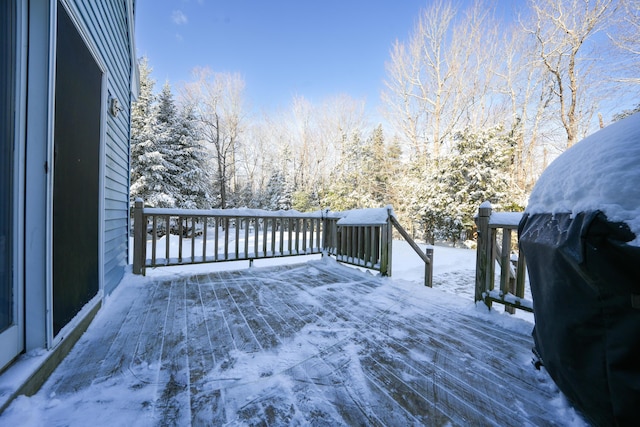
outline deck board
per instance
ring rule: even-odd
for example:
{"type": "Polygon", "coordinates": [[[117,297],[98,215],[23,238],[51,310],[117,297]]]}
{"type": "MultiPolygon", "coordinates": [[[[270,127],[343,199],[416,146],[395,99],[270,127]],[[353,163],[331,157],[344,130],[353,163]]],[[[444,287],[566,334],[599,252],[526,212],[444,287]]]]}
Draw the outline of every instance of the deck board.
{"type": "MultiPolygon", "coordinates": [[[[331,262],[318,261],[306,264],[231,272],[220,272],[152,281],[125,290],[105,307],[111,314],[98,316],[87,332],[43,388],[42,393],[73,399],[74,394],[87,390],[104,400],[107,388],[120,383],[137,393],[124,404],[114,397],[109,402],[138,417],[133,424],[142,425],[369,425],[373,426],[420,425],[556,425],[558,393],[547,378],[529,364],[532,337],[503,329],[453,307],[441,304],[425,288],[414,293],[383,279],[331,262]]],[[[82,410],[83,399],[79,399],[78,410],[82,410]]]]}

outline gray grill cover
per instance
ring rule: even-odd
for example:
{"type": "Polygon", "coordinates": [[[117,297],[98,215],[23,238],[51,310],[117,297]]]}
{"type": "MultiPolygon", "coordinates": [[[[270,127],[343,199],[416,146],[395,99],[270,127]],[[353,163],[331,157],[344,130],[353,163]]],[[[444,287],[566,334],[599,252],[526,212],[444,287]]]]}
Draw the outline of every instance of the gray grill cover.
{"type": "Polygon", "coordinates": [[[570,214],[537,214],[524,216],[519,226],[519,242],[526,257],[533,299],[536,325],[533,334],[536,347],[549,374],[569,400],[595,425],[638,425],[640,407],[640,247],[627,245],[635,236],[624,223],[610,223],[602,212],[584,212],[572,218],[570,214]]]}

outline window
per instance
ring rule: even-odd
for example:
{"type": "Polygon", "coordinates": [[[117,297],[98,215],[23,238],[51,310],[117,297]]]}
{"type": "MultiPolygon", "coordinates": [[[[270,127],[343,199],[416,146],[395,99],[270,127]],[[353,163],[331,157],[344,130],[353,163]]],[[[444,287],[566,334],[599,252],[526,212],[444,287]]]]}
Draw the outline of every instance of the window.
{"type": "Polygon", "coordinates": [[[14,166],[16,86],[16,79],[17,63],[16,58],[17,24],[16,1],[5,1],[0,4],[0,58],[0,73],[2,77],[0,89],[0,333],[14,324],[14,285],[12,275],[13,258],[12,254],[13,234],[14,184],[13,176],[14,166]]]}

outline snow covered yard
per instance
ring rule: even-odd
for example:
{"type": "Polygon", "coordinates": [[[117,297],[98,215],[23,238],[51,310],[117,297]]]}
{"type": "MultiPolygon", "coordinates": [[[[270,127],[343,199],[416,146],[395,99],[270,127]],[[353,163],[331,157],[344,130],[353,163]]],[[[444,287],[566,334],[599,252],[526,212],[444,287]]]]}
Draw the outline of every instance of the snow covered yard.
{"type": "Polygon", "coordinates": [[[423,267],[414,263],[408,248],[395,241],[393,278],[380,278],[325,258],[301,264],[274,266],[275,260],[264,260],[262,266],[238,271],[219,271],[224,265],[197,266],[210,272],[197,273],[193,267],[178,274],[175,269],[148,270],[148,277],[128,275],[73,350],[35,397],[19,397],[0,418],[0,425],[38,426],[43,425],[382,425],[582,425],[582,421],[568,405],[546,373],[531,366],[531,322],[473,305],[473,263],[476,251],[437,247],[433,290],[421,285],[423,267]]]}

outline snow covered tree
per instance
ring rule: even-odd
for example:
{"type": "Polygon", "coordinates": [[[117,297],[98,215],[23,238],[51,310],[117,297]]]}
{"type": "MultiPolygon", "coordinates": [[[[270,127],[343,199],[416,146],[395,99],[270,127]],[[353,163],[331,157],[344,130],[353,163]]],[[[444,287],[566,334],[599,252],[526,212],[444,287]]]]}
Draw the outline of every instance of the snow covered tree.
{"type": "Polygon", "coordinates": [[[139,197],[151,206],[168,207],[174,206],[175,201],[171,192],[165,192],[164,183],[167,172],[171,167],[166,161],[158,145],[156,136],[157,128],[157,112],[155,108],[155,97],[153,93],[155,82],[151,77],[151,69],[146,58],[142,58],[139,63],[140,79],[140,90],[138,98],[132,105],[131,156],[131,182],[130,195],[132,201],[139,197]]]}
{"type": "Polygon", "coordinates": [[[465,238],[471,238],[475,226],[473,218],[478,206],[487,199],[499,209],[510,210],[519,208],[522,201],[521,191],[515,186],[511,172],[511,167],[517,135],[511,131],[505,131],[502,125],[483,130],[477,131],[469,129],[459,132],[455,135],[452,152],[447,158],[441,159],[437,166],[425,174],[422,190],[417,190],[413,205],[430,240],[441,239],[455,242],[465,238]]]}
{"type": "Polygon", "coordinates": [[[399,190],[405,180],[405,164],[401,161],[402,151],[398,138],[394,138],[389,142],[385,142],[385,157],[384,166],[386,182],[384,184],[385,188],[384,191],[385,197],[384,204],[391,204],[397,214],[405,204],[399,190]]]}
{"type": "Polygon", "coordinates": [[[323,205],[335,210],[343,210],[361,208],[381,207],[391,202],[391,195],[392,181],[399,169],[400,155],[399,145],[395,144],[389,147],[385,143],[383,127],[379,124],[367,139],[362,139],[359,132],[354,132],[350,138],[344,137],[340,153],[340,160],[331,175],[331,183],[323,194],[323,205]]]}
{"type": "Polygon", "coordinates": [[[213,199],[209,191],[211,178],[207,168],[207,153],[202,144],[198,139],[196,128],[196,120],[191,107],[186,106],[178,117],[175,132],[177,148],[174,153],[174,163],[180,167],[180,171],[177,177],[177,185],[179,190],[177,196],[177,207],[191,209],[210,209],[213,203],[213,199]]]}
{"type": "Polygon", "coordinates": [[[313,191],[299,190],[292,192],[291,184],[288,182],[286,188],[285,186],[287,198],[290,194],[291,208],[298,211],[303,212],[317,211],[317,210],[321,209],[319,198],[317,192],[313,191]]]}
{"type": "Polygon", "coordinates": [[[178,137],[176,133],[177,123],[177,111],[169,83],[165,82],[161,91],[157,98],[157,104],[155,114],[154,132],[155,146],[162,158],[163,167],[157,172],[150,202],[159,207],[176,207],[180,192],[180,179],[181,169],[178,163],[179,160],[176,154],[179,148],[177,143],[178,137]],[[152,200],[157,200],[156,204],[152,200]]]}
{"type": "Polygon", "coordinates": [[[287,184],[284,172],[280,170],[275,170],[272,174],[267,183],[264,195],[264,208],[270,210],[291,209],[292,203],[292,195],[291,186],[287,184]]]}
{"type": "Polygon", "coordinates": [[[339,211],[358,208],[368,207],[370,206],[362,206],[362,171],[360,167],[364,158],[368,156],[368,152],[359,132],[357,131],[350,136],[344,135],[342,145],[340,148],[340,159],[335,169],[332,171],[328,188],[323,195],[323,205],[333,210],[339,211]]]}
{"type": "Polygon", "coordinates": [[[389,155],[393,153],[387,150],[385,144],[384,131],[382,125],[378,125],[373,131],[366,144],[365,153],[362,164],[362,169],[364,185],[364,192],[371,201],[372,207],[379,207],[389,203],[389,194],[388,189],[390,185],[390,173],[392,169],[391,163],[394,159],[389,155]]]}
{"type": "Polygon", "coordinates": [[[132,145],[131,194],[132,200],[139,196],[149,205],[157,207],[206,208],[211,207],[211,197],[208,192],[209,180],[206,167],[206,154],[198,140],[195,127],[195,119],[191,108],[187,107],[179,114],[170,86],[167,81],[158,95],[153,94],[154,81],[150,75],[152,71],[144,57],[140,62],[140,93],[138,99],[132,106],[132,145]]]}

